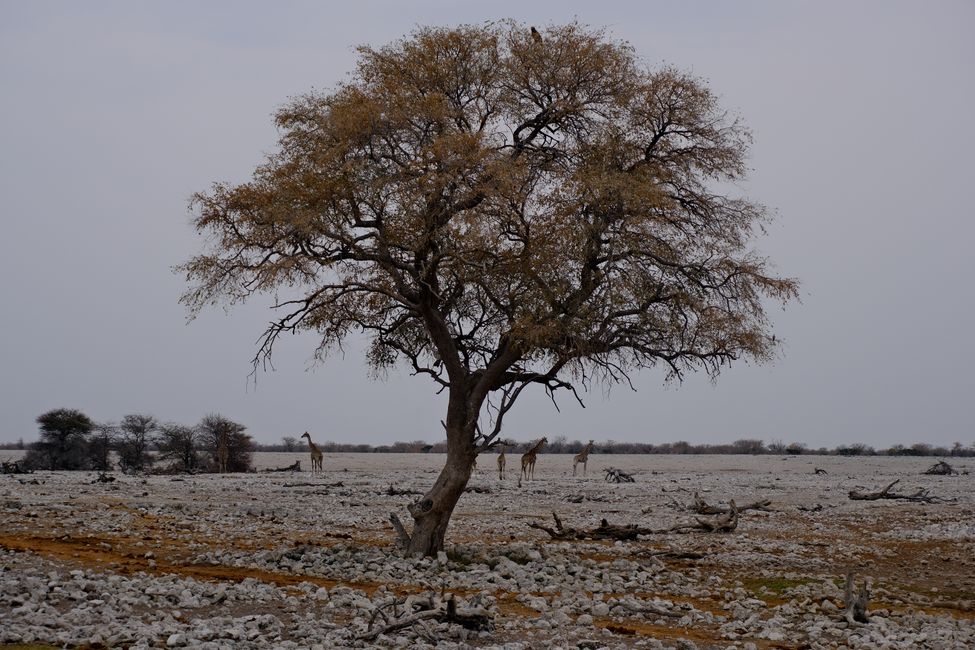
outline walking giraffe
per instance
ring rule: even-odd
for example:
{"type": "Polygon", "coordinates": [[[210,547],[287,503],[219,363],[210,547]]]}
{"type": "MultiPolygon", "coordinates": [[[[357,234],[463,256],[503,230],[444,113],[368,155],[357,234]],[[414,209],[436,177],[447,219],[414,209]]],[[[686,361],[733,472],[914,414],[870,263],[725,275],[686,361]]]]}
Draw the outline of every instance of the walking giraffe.
{"type": "Polygon", "coordinates": [[[573,476],[576,476],[577,465],[582,462],[584,469],[584,477],[587,473],[587,467],[588,455],[592,450],[594,441],[590,440],[584,449],[580,453],[575,455],[573,459],[573,476]]]}
{"type": "Polygon", "coordinates": [[[497,458],[497,463],[499,474],[499,480],[503,480],[503,474],[506,462],[506,458],[505,453],[506,449],[506,445],[502,443],[500,452],[497,458]]]}
{"type": "Polygon", "coordinates": [[[308,441],[312,467],[312,473],[318,472],[322,471],[323,454],[317,445],[312,441],[308,432],[307,431],[300,436],[307,439],[308,441]]]}
{"type": "Polygon", "coordinates": [[[547,443],[547,437],[543,437],[521,457],[521,471],[518,483],[520,487],[522,478],[523,477],[534,480],[534,469],[538,454],[543,445],[547,443]]]}

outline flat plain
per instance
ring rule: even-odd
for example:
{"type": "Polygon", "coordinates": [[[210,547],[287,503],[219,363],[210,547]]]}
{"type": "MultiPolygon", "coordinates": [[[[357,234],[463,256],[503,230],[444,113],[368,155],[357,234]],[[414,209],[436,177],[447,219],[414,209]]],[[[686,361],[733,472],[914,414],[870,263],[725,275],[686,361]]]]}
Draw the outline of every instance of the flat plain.
{"type": "MultiPolygon", "coordinates": [[[[517,455],[509,454],[505,480],[498,479],[494,454],[483,455],[448,529],[446,555],[414,560],[397,554],[390,512],[409,522],[406,507],[433,483],[445,457],[433,454],[326,454],[322,476],[303,472],[139,476],[114,473],[112,482],[99,482],[96,472],[48,472],[0,476],[0,644],[45,644],[58,647],[342,648],[346,647],[531,648],[970,648],[975,642],[975,460],[949,459],[959,475],[924,476],[936,458],[790,456],[617,456],[592,454],[586,476],[573,476],[570,455],[540,454],[534,479],[517,486],[517,455]],[[695,495],[712,506],[772,501],[765,509],[743,511],[734,532],[652,532],[627,540],[557,540],[531,523],[554,527],[554,512],[567,528],[594,529],[602,522],[660,531],[715,518],[694,512],[695,495]],[[427,617],[397,628],[394,624],[443,602],[452,593],[462,609],[488,613],[491,627],[481,631],[427,617]],[[847,573],[869,588],[868,622],[849,622],[844,614],[847,573]],[[877,492],[897,479],[891,494],[925,494],[929,501],[899,499],[851,500],[848,492],[877,492]],[[610,466],[633,474],[634,482],[616,484],[603,479],[610,466]]],[[[309,462],[305,453],[254,455],[259,470],[309,462]]]]}

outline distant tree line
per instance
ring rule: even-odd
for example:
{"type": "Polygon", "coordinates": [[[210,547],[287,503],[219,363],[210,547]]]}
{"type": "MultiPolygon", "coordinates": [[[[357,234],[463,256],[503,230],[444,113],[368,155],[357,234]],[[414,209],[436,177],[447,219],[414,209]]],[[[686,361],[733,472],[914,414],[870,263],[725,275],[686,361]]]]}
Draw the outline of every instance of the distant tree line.
{"type": "MultiPolygon", "coordinates": [[[[245,427],[218,414],[207,415],[195,426],[159,421],[151,415],[129,414],[117,423],[96,423],[79,410],[55,409],[39,416],[40,440],[29,444],[21,438],[16,443],[0,443],[0,450],[28,450],[24,463],[35,469],[108,471],[116,465],[123,471],[146,471],[213,472],[219,468],[218,453],[221,435],[227,434],[227,472],[252,471],[252,452],[299,452],[307,449],[304,442],[293,436],[284,436],[279,443],[255,443],[245,427]]],[[[692,444],[686,441],[655,444],[638,442],[602,441],[595,445],[596,454],[645,454],[794,455],[975,457],[975,445],[967,447],[957,441],[950,447],[919,443],[908,446],[898,444],[885,449],[878,449],[862,443],[845,444],[834,448],[811,449],[804,443],[775,440],[766,444],[763,440],[744,438],[730,443],[714,444],[692,444]]],[[[382,445],[328,442],[318,444],[325,453],[446,453],[446,439],[430,444],[423,439],[382,445]]],[[[569,441],[566,436],[555,436],[543,449],[544,453],[579,453],[587,443],[577,440],[569,441]]],[[[505,440],[507,452],[524,453],[535,441],[505,440]]]]}
{"type": "MultiPolygon", "coordinates": [[[[810,448],[804,443],[775,440],[767,444],[762,439],[740,439],[730,443],[714,444],[694,444],[684,441],[657,444],[636,442],[623,442],[611,440],[596,443],[595,448],[596,453],[617,454],[645,454],[794,455],[808,454],[850,456],[937,456],[970,457],[975,456],[975,445],[967,447],[956,441],[952,447],[936,446],[925,443],[917,443],[910,446],[896,445],[886,449],[879,449],[860,443],[842,445],[834,448],[810,448]]],[[[326,453],[446,453],[446,439],[431,444],[421,440],[406,442],[397,442],[387,445],[373,445],[361,443],[339,443],[330,441],[319,443],[319,447],[326,453]]],[[[254,451],[271,452],[292,452],[306,450],[305,444],[295,437],[287,436],[278,444],[255,443],[254,451]]],[[[566,436],[556,436],[543,449],[544,453],[579,453],[587,443],[577,440],[569,441],[566,436]]],[[[507,451],[514,453],[524,453],[535,441],[508,441],[506,445],[507,451]]]]}
{"type": "Polygon", "coordinates": [[[197,425],[191,426],[170,422],[160,422],[154,416],[143,414],[125,415],[120,422],[96,423],[82,412],[74,409],[55,409],[38,416],[40,440],[26,445],[22,441],[2,448],[27,449],[23,464],[31,469],[109,471],[117,467],[126,472],[212,472],[218,470],[221,441],[225,442],[227,455],[226,470],[230,472],[243,472],[252,470],[252,456],[255,446],[251,436],[245,433],[246,427],[217,414],[206,415],[197,425]]]}

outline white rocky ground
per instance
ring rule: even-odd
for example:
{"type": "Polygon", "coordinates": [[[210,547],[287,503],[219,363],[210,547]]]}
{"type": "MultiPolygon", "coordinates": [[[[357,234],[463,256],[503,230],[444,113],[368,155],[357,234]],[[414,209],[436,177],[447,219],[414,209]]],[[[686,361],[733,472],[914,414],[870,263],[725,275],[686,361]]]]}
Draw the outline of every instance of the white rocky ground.
{"type": "MultiPolygon", "coordinates": [[[[572,477],[570,456],[540,455],[536,480],[518,489],[514,475],[499,482],[492,456],[485,456],[451,523],[448,552],[436,560],[403,559],[394,553],[389,511],[408,519],[405,507],[416,495],[389,495],[388,490],[421,492],[432,484],[443,456],[339,454],[326,456],[324,477],[304,473],[136,477],[117,474],[115,483],[94,483],[95,473],[44,473],[0,477],[0,643],[43,643],[58,646],[253,648],[435,647],[440,648],[839,648],[975,648],[975,475],[921,476],[931,459],[737,456],[591,456],[588,477],[572,477]],[[694,519],[686,509],[696,490],[711,504],[772,499],[772,512],[746,512],[734,534],[652,534],[631,542],[554,542],[528,522],[549,524],[554,510],[568,526],[592,528],[602,519],[657,529],[694,519]],[[360,640],[374,611],[395,599],[456,593],[462,607],[486,608],[494,618],[492,630],[479,632],[428,621],[369,641],[360,640]],[[870,623],[850,625],[843,619],[842,579],[850,568],[870,583],[870,623]],[[925,488],[945,503],[848,500],[848,490],[876,491],[899,477],[902,492],[925,488]],[[636,483],[617,485],[603,482],[601,469],[612,466],[635,472],[636,483]],[[667,551],[699,553],[701,559],[669,559],[667,551]]],[[[258,466],[282,467],[305,455],[260,454],[258,466]]],[[[961,461],[955,466],[966,473],[975,463],[961,461]]]]}

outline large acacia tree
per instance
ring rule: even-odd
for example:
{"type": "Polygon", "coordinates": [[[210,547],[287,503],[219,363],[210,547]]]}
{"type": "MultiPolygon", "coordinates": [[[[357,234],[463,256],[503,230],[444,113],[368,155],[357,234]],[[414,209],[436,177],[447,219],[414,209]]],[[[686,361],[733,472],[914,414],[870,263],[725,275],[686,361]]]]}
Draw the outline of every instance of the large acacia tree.
{"type": "Polygon", "coordinates": [[[432,488],[409,509],[415,525],[402,535],[409,554],[431,554],[442,548],[449,518],[469,479],[474,458],[498,437],[505,416],[526,387],[575,391],[593,381],[625,381],[634,370],[662,365],[673,379],[692,369],[716,375],[725,364],[739,358],[769,360],[775,345],[763,304],[765,298],[786,302],[796,296],[796,282],[773,276],[766,260],[750,248],[767,215],[763,207],[728,190],[744,175],[749,132],[724,111],[704,83],[674,68],[648,69],[628,46],[580,24],[551,27],[534,36],[525,25],[505,22],[487,25],[422,29],[381,49],[363,47],[351,78],[330,92],[315,92],[296,98],[276,114],[281,144],[246,184],[215,186],[194,198],[195,227],[210,239],[205,251],[180,267],[192,287],[182,299],[193,310],[221,301],[238,302],[260,293],[275,294],[277,315],[263,336],[254,364],[266,362],[281,334],[309,330],[319,337],[319,358],[356,330],[370,336],[369,363],[378,370],[403,362],[447,392],[447,463],[432,488]]]}

